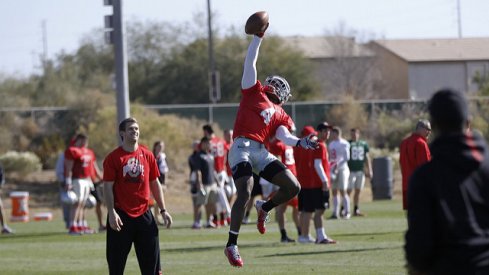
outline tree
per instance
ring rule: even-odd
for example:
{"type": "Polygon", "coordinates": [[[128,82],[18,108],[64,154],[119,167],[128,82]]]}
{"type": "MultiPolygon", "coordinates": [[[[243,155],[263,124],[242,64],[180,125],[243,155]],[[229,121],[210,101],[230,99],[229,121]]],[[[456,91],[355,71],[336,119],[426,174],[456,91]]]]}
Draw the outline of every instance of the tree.
{"type": "Polygon", "coordinates": [[[350,96],[358,99],[375,98],[375,96],[383,86],[380,73],[376,68],[375,64],[377,60],[375,53],[362,43],[372,39],[373,35],[360,32],[349,28],[341,21],[335,30],[330,31],[326,31],[327,36],[325,37],[326,45],[328,45],[331,57],[327,62],[324,75],[326,90],[329,92],[327,97],[337,99],[343,96],[350,96]]]}

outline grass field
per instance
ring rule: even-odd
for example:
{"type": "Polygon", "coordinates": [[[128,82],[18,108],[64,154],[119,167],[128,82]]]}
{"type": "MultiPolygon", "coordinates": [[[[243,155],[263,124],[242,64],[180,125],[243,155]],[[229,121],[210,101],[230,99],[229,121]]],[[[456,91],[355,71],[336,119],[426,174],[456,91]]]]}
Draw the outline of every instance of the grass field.
{"type": "MultiPolygon", "coordinates": [[[[275,222],[268,224],[267,234],[259,235],[254,224],[242,226],[239,241],[240,252],[246,265],[240,269],[231,267],[223,254],[223,247],[227,239],[227,228],[216,229],[194,230],[190,229],[191,217],[185,214],[175,215],[172,229],[160,229],[161,260],[165,274],[344,274],[405,274],[403,246],[403,236],[406,229],[406,220],[399,201],[393,201],[376,201],[363,203],[362,208],[369,216],[361,218],[354,217],[350,220],[326,220],[326,229],[329,236],[337,240],[340,244],[332,245],[298,244],[283,244],[279,242],[280,233],[275,222]]],[[[52,221],[20,223],[10,224],[16,231],[16,235],[0,235],[0,274],[108,274],[105,256],[105,234],[98,234],[79,236],[69,236],[63,228],[62,222],[58,218],[52,221]]],[[[126,274],[139,274],[135,253],[132,248],[126,267],[126,274]]],[[[288,221],[288,231],[290,236],[297,237],[292,223],[288,221]]]]}

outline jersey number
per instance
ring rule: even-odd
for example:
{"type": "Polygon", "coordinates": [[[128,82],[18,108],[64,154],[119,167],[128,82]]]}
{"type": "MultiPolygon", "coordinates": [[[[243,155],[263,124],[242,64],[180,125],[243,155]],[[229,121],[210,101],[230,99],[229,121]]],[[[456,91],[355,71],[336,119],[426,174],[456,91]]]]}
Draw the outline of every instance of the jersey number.
{"type": "Polygon", "coordinates": [[[264,110],[259,114],[263,117],[264,121],[264,122],[267,126],[270,123],[271,119],[273,116],[275,112],[275,109],[273,108],[268,108],[264,110]]]}
{"type": "Polygon", "coordinates": [[[356,146],[351,148],[351,158],[352,160],[356,160],[363,161],[364,159],[365,154],[364,149],[363,147],[356,147],[356,146]]]}

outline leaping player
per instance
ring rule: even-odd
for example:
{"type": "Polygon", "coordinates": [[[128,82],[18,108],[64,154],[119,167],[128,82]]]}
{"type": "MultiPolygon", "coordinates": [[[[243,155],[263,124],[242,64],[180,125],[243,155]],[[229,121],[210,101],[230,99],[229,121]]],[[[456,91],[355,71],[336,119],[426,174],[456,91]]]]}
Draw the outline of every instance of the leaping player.
{"type": "Polygon", "coordinates": [[[255,34],[249,46],[245,60],[241,86],[242,97],[235,121],[233,135],[234,142],[231,147],[228,158],[237,190],[237,198],[232,208],[231,215],[231,222],[228,241],[224,252],[232,266],[243,267],[243,261],[238,251],[237,240],[246,205],[249,201],[251,191],[254,183],[252,173],[255,172],[265,179],[280,187],[274,196],[266,201],[258,200],[255,205],[258,214],[257,229],[263,235],[266,231],[265,221],[268,221],[269,211],[275,207],[288,201],[298,194],[300,187],[298,180],[286,166],[265,148],[264,144],[272,135],[286,144],[292,146],[300,146],[307,149],[315,149],[318,145],[311,135],[300,139],[290,133],[295,124],[290,117],[281,107],[288,100],[291,95],[289,84],[284,78],[274,75],[267,77],[263,85],[257,79],[256,64],[260,46],[265,31],[255,34]]]}

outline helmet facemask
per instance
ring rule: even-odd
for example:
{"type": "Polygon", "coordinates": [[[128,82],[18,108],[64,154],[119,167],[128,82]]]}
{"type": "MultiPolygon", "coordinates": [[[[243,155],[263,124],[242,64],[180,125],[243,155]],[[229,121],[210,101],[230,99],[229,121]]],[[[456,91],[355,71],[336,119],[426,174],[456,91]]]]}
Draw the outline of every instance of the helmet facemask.
{"type": "Polygon", "coordinates": [[[274,75],[272,76],[268,76],[265,81],[265,85],[273,87],[273,94],[277,97],[280,102],[280,104],[282,104],[286,103],[291,96],[290,86],[289,85],[287,81],[283,78],[279,76],[274,75]]]}

